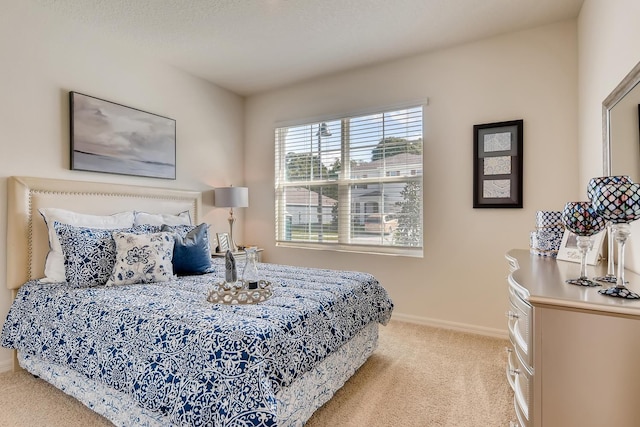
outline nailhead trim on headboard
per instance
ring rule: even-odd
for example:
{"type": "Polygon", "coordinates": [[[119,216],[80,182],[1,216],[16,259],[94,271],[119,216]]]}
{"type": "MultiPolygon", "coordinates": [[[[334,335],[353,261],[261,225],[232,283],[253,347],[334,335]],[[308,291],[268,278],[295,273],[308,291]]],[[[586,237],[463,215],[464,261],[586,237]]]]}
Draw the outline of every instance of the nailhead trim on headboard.
{"type": "Polygon", "coordinates": [[[28,277],[32,280],[34,275],[32,267],[33,261],[33,218],[32,197],[33,191],[30,190],[28,200],[28,264],[28,277]]]}

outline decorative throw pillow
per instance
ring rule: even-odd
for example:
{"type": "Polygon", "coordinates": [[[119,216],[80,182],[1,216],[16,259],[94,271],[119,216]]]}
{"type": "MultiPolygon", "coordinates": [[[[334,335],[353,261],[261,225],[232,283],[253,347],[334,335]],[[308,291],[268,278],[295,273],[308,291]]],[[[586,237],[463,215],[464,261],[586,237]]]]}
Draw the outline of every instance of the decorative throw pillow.
{"type": "Polygon", "coordinates": [[[87,287],[104,285],[111,275],[115,261],[116,248],[112,235],[114,231],[138,233],[148,233],[155,228],[147,226],[140,226],[117,229],[102,229],[82,227],[77,227],[55,221],[54,226],[61,245],[64,256],[65,279],[71,287],[87,287]]]}
{"type": "Polygon", "coordinates": [[[63,209],[55,208],[41,208],[39,211],[43,218],[48,229],[48,237],[50,250],[46,258],[44,271],[45,277],[42,281],[47,283],[62,282],[66,281],[65,270],[65,260],[61,245],[56,231],[54,227],[54,222],[71,225],[77,227],[85,227],[101,229],[115,229],[131,227],[134,225],[134,211],[125,212],[102,216],[96,215],[83,214],[63,209]]]}
{"type": "Polygon", "coordinates": [[[190,275],[207,273],[211,266],[211,253],[208,229],[210,225],[203,223],[196,226],[187,226],[183,225],[173,226],[165,224],[160,230],[174,233],[175,242],[173,256],[173,269],[175,274],[182,275],[190,275]]]}
{"type": "Polygon", "coordinates": [[[157,282],[166,282],[173,277],[172,261],[174,245],[174,237],[172,233],[164,232],[145,234],[137,234],[121,232],[113,232],[116,249],[116,261],[111,275],[106,284],[107,286],[157,282]]]}
{"type": "Polygon", "coordinates": [[[134,225],[141,225],[146,224],[160,226],[164,224],[173,225],[191,225],[192,223],[189,211],[184,211],[176,215],[172,214],[154,214],[143,212],[135,211],[134,225]]]}

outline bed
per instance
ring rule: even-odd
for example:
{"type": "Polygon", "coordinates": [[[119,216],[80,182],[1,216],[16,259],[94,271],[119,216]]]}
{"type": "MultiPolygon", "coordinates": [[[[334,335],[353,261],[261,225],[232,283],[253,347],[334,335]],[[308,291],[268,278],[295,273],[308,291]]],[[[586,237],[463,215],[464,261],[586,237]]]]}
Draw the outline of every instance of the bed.
{"type": "Polygon", "coordinates": [[[43,284],[44,267],[49,249],[49,231],[38,210],[45,208],[61,208],[88,214],[105,215],[134,210],[152,215],[187,212],[193,224],[198,224],[201,208],[200,192],[25,177],[8,178],[7,286],[14,291],[15,298],[2,330],[2,346],[16,349],[18,365],[71,395],[119,426],[205,425],[210,426],[300,426],[344,384],[376,349],[379,324],[387,324],[394,306],[383,287],[368,273],[314,269],[260,263],[260,275],[273,284],[273,297],[259,304],[245,305],[212,304],[206,300],[209,292],[218,288],[225,275],[224,260],[214,260],[205,274],[172,276],[161,282],[122,284],[114,286],[73,286],[64,281],[43,284]]]}

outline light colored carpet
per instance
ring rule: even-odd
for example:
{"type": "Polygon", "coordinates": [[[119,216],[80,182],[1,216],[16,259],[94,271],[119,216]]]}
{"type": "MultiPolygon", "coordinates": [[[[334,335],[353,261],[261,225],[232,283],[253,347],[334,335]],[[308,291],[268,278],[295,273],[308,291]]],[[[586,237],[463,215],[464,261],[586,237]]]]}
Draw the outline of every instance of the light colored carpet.
{"type": "MultiPolygon", "coordinates": [[[[505,378],[506,359],[505,348],[508,341],[396,321],[392,321],[388,326],[380,328],[380,347],[334,397],[315,413],[306,427],[380,427],[403,426],[491,427],[508,426],[510,420],[514,420],[513,394],[505,378]]],[[[69,396],[23,371],[0,373],[0,426],[21,427],[43,426],[59,427],[112,426],[107,420],[96,414],[69,396]]]]}

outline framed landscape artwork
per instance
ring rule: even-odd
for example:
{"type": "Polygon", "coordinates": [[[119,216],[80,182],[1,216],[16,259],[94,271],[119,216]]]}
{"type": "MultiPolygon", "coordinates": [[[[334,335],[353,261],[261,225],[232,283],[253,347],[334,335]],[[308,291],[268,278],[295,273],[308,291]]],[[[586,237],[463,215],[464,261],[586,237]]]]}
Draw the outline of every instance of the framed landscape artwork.
{"type": "Polygon", "coordinates": [[[71,169],[78,170],[171,179],[176,179],[176,124],[175,120],[76,92],[70,92],[70,128],[71,150],[71,169]]]}
{"type": "Polygon", "coordinates": [[[473,208],[523,208],[523,120],[511,121],[474,125],[473,192],[473,208]]]}

